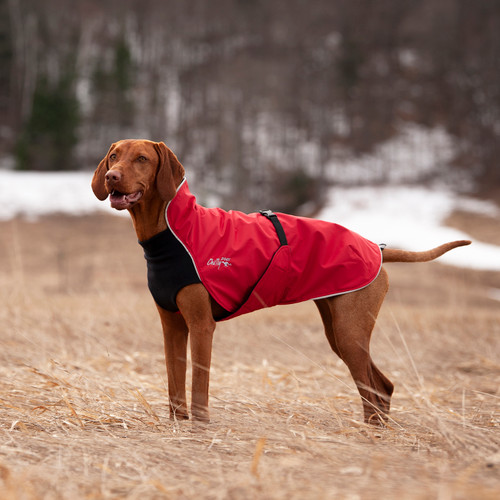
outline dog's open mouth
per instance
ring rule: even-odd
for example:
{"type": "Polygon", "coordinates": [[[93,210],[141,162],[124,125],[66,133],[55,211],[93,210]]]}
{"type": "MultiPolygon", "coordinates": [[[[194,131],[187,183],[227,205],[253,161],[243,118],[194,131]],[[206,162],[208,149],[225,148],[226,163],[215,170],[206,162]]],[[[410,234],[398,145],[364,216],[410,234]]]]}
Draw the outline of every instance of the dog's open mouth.
{"type": "Polygon", "coordinates": [[[121,192],[117,190],[113,190],[110,195],[110,201],[111,207],[118,210],[122,210],[131,208],[135,203],[137,203],[142,196],[142,191],[138,191],[133,193],[127,194],[121,192]]]}

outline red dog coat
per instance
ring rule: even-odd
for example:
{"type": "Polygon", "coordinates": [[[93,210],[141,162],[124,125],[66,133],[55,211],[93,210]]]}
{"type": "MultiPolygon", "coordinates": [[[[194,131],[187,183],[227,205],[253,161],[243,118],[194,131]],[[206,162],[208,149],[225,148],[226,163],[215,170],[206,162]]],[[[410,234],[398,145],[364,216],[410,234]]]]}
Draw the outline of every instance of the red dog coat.
{"type": "Polygon", "coordinates": [[[281,245],[275,228],[270,220],[259,213],[249,214],[199,206],[185,179],[166,208],[166,218],[169,229],[187,251],[194,265],[198,277],[215,301],[230,314],[225,319],[266,307],[282,304],[289,304],[346,293],[367,287],[377,276],[383,263],[379,246],[337,224],[279,213],[278,218],[284,230],[288,244],[281,245]]]}

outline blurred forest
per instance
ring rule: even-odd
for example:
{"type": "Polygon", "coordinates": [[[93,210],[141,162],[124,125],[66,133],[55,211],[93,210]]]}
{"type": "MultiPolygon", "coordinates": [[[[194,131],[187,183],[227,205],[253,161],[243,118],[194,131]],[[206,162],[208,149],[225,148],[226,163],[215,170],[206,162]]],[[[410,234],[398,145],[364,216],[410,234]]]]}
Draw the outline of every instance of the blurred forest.
{"type": "MultiPolygon", "coordinates": [[[[14,158],[18,169],[51,170],[93,168],[113,141],[134,136],[165,141],[178,155],[198,184],[217,191],[240,209],[254,208],[274,192],[274,209],[291,210],[311,200],[320,200],[327,181],[332,181],[329,167],[342,157],[368,153],[409,124],[446,131],[453,139],[452,169],[462,169],[472,176],[478,188],[491,194],[500,181],[500,2],[491,0],[14,0],[0,0],[0,156],[14,158]]],[[[389,174],[382,169],[376,181],[383,182],[389,174]]]]}

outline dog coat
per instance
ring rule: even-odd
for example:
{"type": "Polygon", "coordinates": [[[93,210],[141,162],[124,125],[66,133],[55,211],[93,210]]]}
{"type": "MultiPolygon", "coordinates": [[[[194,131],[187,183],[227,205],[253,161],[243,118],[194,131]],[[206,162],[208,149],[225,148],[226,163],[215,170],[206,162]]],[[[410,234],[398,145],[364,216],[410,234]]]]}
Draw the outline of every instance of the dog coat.
{"type": "Polygon", "coordinates": [[[382,263],[381,251],[378,245],[337,224],[280,213],[276,214],[280,225],[259,213],[247,214],[236,211],[225,211],[219,208],[206,208],[197,204],[195,196],[190,192],[185,178],[166,208],[167,229],[148,240],[142,242],[148,267],[148,286],[157,304],[168,310],[178,310],[174,299],[180,289],[189,284],[202,282],[212,297],[228,314],[223,319],[227,319],[262,308],[282,304],[289,304],[347,293],[366,287],[378,276],[382,263]],[[285,238],[279,236],[276,227],[283,229],[285,238]]]}

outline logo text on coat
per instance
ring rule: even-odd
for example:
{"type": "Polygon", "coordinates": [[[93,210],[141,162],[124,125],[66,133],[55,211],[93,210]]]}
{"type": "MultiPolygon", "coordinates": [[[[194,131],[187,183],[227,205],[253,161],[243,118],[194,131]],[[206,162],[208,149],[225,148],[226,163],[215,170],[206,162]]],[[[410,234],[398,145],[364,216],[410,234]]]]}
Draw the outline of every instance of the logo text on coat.
{"type": "Polygon", "coordinates": [[[220,270],[222,266],[222,268],[226,268],[232,266],[231,262],[231,258],[223,257],[222,257],[214,259],[210,258],[207,262],[207,266],[214,266],[218,268],[220,270]]]}

